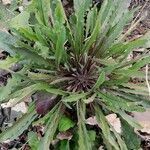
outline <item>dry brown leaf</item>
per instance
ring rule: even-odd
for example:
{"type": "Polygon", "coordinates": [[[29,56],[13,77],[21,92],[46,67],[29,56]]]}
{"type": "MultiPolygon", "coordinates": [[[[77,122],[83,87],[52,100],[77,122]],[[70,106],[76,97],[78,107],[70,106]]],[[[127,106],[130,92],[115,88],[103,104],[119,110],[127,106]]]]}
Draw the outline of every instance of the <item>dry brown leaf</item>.
{"type": "MultiPolygon", "coordinates": [[[[113,127],[117,133],[121,133],[121,123],[119,118],[117,118],[117,115],[113,113],[114,114],[110,114],[106,116],[107,121],[109,122],[112,127],[113,125],[113,127]]],[[[98,125],[97,120],[96,122],[96,117],[95,116],[91,116],[93,117],[88,117],[90,118],[86,119],[86,123],[90,125],[98,125]]]]}
{"type": "Polygon", "coordinates": [[[121,123],[119,118],[117,118],[117,115],[113,113],[114,114],[110,114],[106,116],[106,118],[108,121],[113,127],[116,131],[117,133],[121,133],[121,123]]]}
{"type": "Polygon", "coordinates": [[[23,113],[26,113],[27,111],[27,107],[25,103],[23,102],[20,103],[16,105],[17,106],[12,107],[12,111],[13,110],[18,112],[19,111],[23,113]]]}
{"type": "Polygon", "coordinates": [[[104,150],[104,146],[101,146],[97,149],[100,150],[104,150]]]}
{"type": "Polygon", "coordinates": [[[8,108],[11,107],[12,112],[13,111],[25,113],[27,112],[27,107],[25,103],[23,102],[19,103],[12,107],[11,106],[12,106],[10,102],[6,103],[4,103],[0,105],[4,108],[8,108]]]}
{"type": "Polygon", "coordinates": [[[96,122],[96,117],[95,116],[91,116],[93,117],[88,117],[90,118],[86,119],[86,124],[93,125],[98,125],[97,120],[96,122]]]}
{"type": "Polygon", "coordinates": [[[139,131],[144,132],[145,132],[149,134],[150,134],[150,110],[145,111],[147,112],[141,112],[143,113],[137,112],[135,112],[133,113],[134,117],[143,128],[139,131]]]}
{"type": "Polygon", "coordinates": [[[66,140],[64,139],[71,140],[73,136],[71,132],[61,132],[57,135],[57,139],[62,140],[66,140]]]}
{"type": "Polygon", "coordinates": [[[5,5],[11,4],[11,0],[2,0],[2,3],[5,5]]]}

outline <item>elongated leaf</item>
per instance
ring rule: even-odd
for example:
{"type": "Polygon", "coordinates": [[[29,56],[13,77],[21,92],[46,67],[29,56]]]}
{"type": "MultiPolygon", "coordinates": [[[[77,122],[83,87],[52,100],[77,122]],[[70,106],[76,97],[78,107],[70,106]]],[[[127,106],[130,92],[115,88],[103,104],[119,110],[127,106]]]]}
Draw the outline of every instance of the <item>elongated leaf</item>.
{"type": "Polygon", "coordinates": [[[86,150],[90,150],[92,149],[91,144],[91,142],[89,138],[89,135],[86,128],[85,123],[85,104],[80,102],[79,102],[77,109],[78,117],[78,130],[79,140],[78,138],[79,149],[86,150]]]}
{"type": "Polygon", "coordinates": [[[128,150],[126,143],[125,143],[121,137],[115,130],[115,129],[112,128],[114,127],[111,128],[116,138],[121,150],[128,150]]]}
{"type": "Polygon", "coordinates": [[[45,135],[44,136],[41,140],[37,150],[42,150],[40,149],[49,150],[50,143],[51,143],[54,137],[54,135],[56,131],[58,126],[59,120],[61,118],[62,114],[60,111],[62,105],[59,106],[59,107],[53,114],[50,118],[48,122],[47,123],[45,131],[45,135]]]}
{"type": "Polygon", "coordinates": [[[25,11],[21,13],[14,18],[12,19],[10,23],[12,28],[14,28],[18,30],[20,28],[28,28],[29,24],[28,21],[30,16],[29,12],[25,11]]]}
{"type": "Polygon", "coordinates": [[[122,124],[122,135],[125,140],[126,144],[129,150],[130,149],[139,149],[141,144],[141,140],[139,139],[137,134],[134,132],[134,128],[129,125],[129,123],[124,120],[121,120],[122,124]]]}
{"type": "Polygon", "coordinates": [[[92,11],[89,11],[87,15],[86,28],[86,38],[87,38],[89,34],[93,32],[93,30],[95,27],[96,20],[97,16],[97,8],[95,5],[95,7],[90,10],[92,11]]]}
{"type": "Polygon", "coordinates": [[[55,15],[55,21],[54,19],[55,23],[59,22],[60,24],[64,24],[65,22],[66,17],[65,14],[62,4],[60,0],[58,0],[56,4],[55,13],[54,17],[55,15]]]}
{"type": "Polygon", "coordinates": [[[1,60],[0,63],[0,69],[8,70],[7,69],[9,70],[10,68],[11,67],[16,64],[19,60],[19,58],[15,57],[8,57],[4,60],[1,60]]]}
{"type": "Polygon", "coordinates": [[[16,34],[19,34],[22,38],[26,38],[28,40],[33,41],[37,41],[37,36],[33,31],[31,27],[30,29],[29,25],[27,28],[21,27],[19,27],[19,31],[20,32],[14,31],[18,33],[16,34]]]}
{"type": "Polygon", "coordinates": [[[0,31],[0,47],[1,49],[6,51],[10,53],[12,55],[16,54],[15,53],[9,46],[8,44],[12,44],[13,45],[16,41],[15,37],[14,37],[11,35],[5,32],[0,31]]]}
{"type": "Polygon", "coordinates": [[[83,43],[84,27],[84,15],[85,13],[89,8],[92,2],[91,0],[81,0],[83,1],[78,0],[74,0],[74,5],[76,20],[76,24],[74,26],[74,35],[75,45],[75,49],[78,55],[81,51],[83,46],[82,41],[83,43]]]}
{"type": "Polygon", "coordinates": [[[87,41],[86,41],[84,46],[83,49],[84,52],[89,50],[96,40],[99,34],[101,28],[100,24],[101,26],[101,19],[100,21],[101,17],[100,19],[100,14],[98,14],[94,29],[93,28],[93,32],[92,32],[90,37],[88,37],[87,41]]]}
{"type": "Polygon", "coordinates": [[[31,5],[29,6],[28,11],[30,12],[34,12],[37,20],[38,20],[39,24],[42,24],[47,26],[49,25],[49,21],[50,7],[50,0],[33,0],[31,5]]]}
{"type": "Polygon", "coordinates": [[[101,72],[97,80],[97,81],[94,86],[95,89],[98,88],[104,83],[105,79],[105,72],[101,72]]]}
{"type": "Polygon", "coordinates": [[[119,96],[117,97],[114,96],[114,95],[106,93],[105,94],[103,93],[98,93],[98,96],[103,99],[100,100],[105,103],[107,103],[105,104],[113,109],[111,110],[125,110],[130,112],[133,111],[140,111],[142,112],[146,110],[141,106],[140,107],[140,103],[130,102],[128,100],[120,98],[119,96]]]}
{"type": "Polygon", "coordinates": [[[27,97],[32,95],[36,90],[40,89],[39,86],[41,85],[37,84],[32,84],[34,85],[29,86],[15,92],[10,95],[9,94],[10,99],[8,103],[6,104],[10,105],[10,107],[16,106],[15,105],[23,100],[27,97]]]}
{"type": "Polygon", "coordinates": [[[122,54],[126,56],[135,48],[137,48],[143,46],[146,42],[147,41],[142,39],[138,39],[136,40],[124,43],[118,43],[112,46],[109,50],[110,54],[109,52],[109,57],[112,53],[114,56],[114,54],[118,55],[122,55],[122,54]],[[126,53],[123,53],[124,52],[126,53]]]}
{"type": "Polygon", "coordinates": [[[126,121],[127,121],[129,125],[137,129],[141,129],[142,128],[140,124],[139,126],[139,122],[138,124],[134,119],[135,118],[133,118],[125,113],[126,112],[120,111],[119,110],[119,115],[126,121]]]}
{"type": "Polygon", "coordinates": [[[35,48],[38,54],[40,55],[45,59],[49,58],[49,48],[43,45],[39,42],[36,42],[35,44],[35,48]]]}
{"type": "Polygon", "coordinates": [[[131,101],[136,102],[141,102],[141,105],[145,106],[143,107],[145,108],[149,107],[150,103],[149,99],[146,97],[138,95],[131,94],[127,92],[127,93],[116,91],[118,92],[114,91],[111,91],[112,93],[118,96],[120,96],[131,101]]]}
{"type": "Polygon", "coordinates": [[[12,78],[8,79],[7,84],[6,86],[0,87],[0,94],[1,92],[0,97],[0,102],[8,97],[8,95],[9,95],[15,90],[16,86],[18,86],[21,82],[21,77],[20,77],[16,75],[12,75],[12,78]]]}
{"type": "Polygon", "coordinates": [[[7,140],[13,140],[17,138],[18,138],[19,135],[23,133],[24,129],[25,131],[31,123],[37,116],[35,111],[34,106],[31,106],[31,107],[27,113],[28,114],[26,114],[20,119],[11,127],[7,129],[7,130],[0,134],[0,140],[1,142],[7,140]]]}
{"type": "Polygon", "coordinates": [[[24,48],[17,47],[11,46],[15,53],[16,51],[17,55],[18,53],[21,58],[26,60],[25,63],[29,65],[30,63],[30,65],[32,64],[36,65],[35,64],[38,66],[41,66],[46,67],[50,66],[50,63],[42,57],[37,54],[34,52],[28,51],[28,49],[24,48]],[[26,59],[27,58],[29,59],[26,59]]]}
{"type": "Polygon", "coordinates": [[[79,94],[73,94],[63,99],[62,101],[67,102],[74,102],[78,101],[83,98],[87,95],[86,93],[83,93],[79,94]]]}
{"type": "Polygon", "coordinates": [[[29,132],[28,133],[28,139],[29,143],[28,141],[30,148],[31,146],[31,150],[37,150],[37,146],[38,148],[39,141],[37,133],[36,133],[32,131],[31,131],[29,132]]]}
{"type": "Polygon", "coordinates": [[[55,55],[57,62],[58,66],[60,64],[61,60],[66,58],[66,54],[64,44],[65,46],[66,36],[66,31],[62,24],[61,24],[56,24],[59,25],[57,26],[58,28],[56,28],[57,32],[57,36],[56,49],[55,55]],[[62,26],[63,27],[59,28],[58,26],[60,26],[62,25],[62,26]]]}
{"type": "Polygon", "coordinates": [[[100,108],[96,105],[95,107],[96,119],[100,128],[102,129],[103,137],[104,135],[104,141],[106,139],[109,143],[110,144],[117,150],[120,150],[119,146],[114,138],[111,134],[109,126],[105,117],[103,113],[100,108]]]}
{"type": "Polygon", "coordinates": [[[134,70],[138,70],[139,69],[145,65],[150,63],[150,56],[148,55],[147,57],[143,58],[143,59],[136,62],[130,69],[134,70]]]}

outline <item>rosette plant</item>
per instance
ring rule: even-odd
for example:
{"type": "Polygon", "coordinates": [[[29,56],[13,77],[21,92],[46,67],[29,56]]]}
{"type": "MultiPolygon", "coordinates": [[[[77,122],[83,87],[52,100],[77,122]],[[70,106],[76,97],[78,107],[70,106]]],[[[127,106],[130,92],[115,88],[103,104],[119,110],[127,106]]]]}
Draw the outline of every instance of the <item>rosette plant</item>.
{"type": "Polygon", "coordinates": [[[150,62],[150,56],[146,49],[148,47],[149,35],[145,35],[133,40],[126,40],[126,36],[132,31],[130,29],[125,32],[124,27],[132,21],[136,9],[128,11],[130,2],[126,0],[105,0],[101,6],[93,4],[92,0],[74,0],[71,14],[66,12],[60,0],[32,0],[30,5],[21,13],[10,21],[10,33],[1,32],[1,37],[0,46],[9,53],[6,59],[0,61],[0,68],[5,70],[11,73],[11,78],[9,78],[6,85],[0,88],[0,102],[9,107],[13,107],[22,101],[26,101],[29,106],[28,112],[15,122],[13,126],[4,131],[0,135],[0,141],[13,140],[17,138],[25,130],[31,125],[33,126],[40,125],[44,127],[44,133],[42,137],[36,138],[36,144],[29,141],[32,149],[40,150],[57,149],[69,150],[70,149],[88,150],[97,149],[102,145],[109,150],[119,150],[140,149],[140,140],[134,131],[135,128],[139,130],[140,126],[130,115],[133,111],[142,112],[150,105],[148,90],[145,83],[145,73],[140,69],[150,62]],[[121,133],[117,132],[105,116],[113,113],[116,114],[121,123],[121,133]],[[138,48],[146,48],[143,53],[133,59],[128,59],[129,53],[138,48]],[[95,115],[96,124],[92,126],[88,124],[86,119],[95,115]],[[63,133],[65,136],[69,131],[69,138],[64,138],[60,140],[56,140],[58,134],[63,133]],[[19,65],[19,69],[13,70],[13,65],[19,65]],[[138,82],[132,82],[139,78],[138,82]]]}

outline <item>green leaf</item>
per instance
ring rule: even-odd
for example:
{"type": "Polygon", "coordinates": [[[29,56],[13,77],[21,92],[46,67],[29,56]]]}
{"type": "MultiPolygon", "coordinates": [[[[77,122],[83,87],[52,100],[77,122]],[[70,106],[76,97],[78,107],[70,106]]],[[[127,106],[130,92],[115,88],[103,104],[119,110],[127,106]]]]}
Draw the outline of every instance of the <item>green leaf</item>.
{"type": "Polygon", "coordinates": [[[16,64],[19,60],[19,58],[17,57],[8,57],[4,60],[1,60],[0,63],[0,68],[5,70],[9,70],[10,68],[11,67],[16,64]]]}
{"type": "Polygon", "coordinates": [[[60,64],[61,60],[66,58],[66,53],[64,45],[65,45],[66,39],[66,31],[63,25],[61,24],[57,24],[59,25],[57,27],[59,28],[56,28],[55,29],[57,32],[56,36],[57,35],[56,50],[55,55],[57,62],[58,66],[60,64]],[[58,27],[59,26],[60,26],[62,27],[58,27]]]}
{"type": "Polygon", "coordinates": [[[0,97],[0,102],[8,97],[15,89],[21,82],[22,78],[21,77],[16,75],[12,75],[12,78],[8,79],[6,86],[0,87],[0,94],[1,92],[0,97]]]}
{"type": "Polygon", "coordinates": [[[110,46],[108,55],[110,56],[111,54],[114,55],[118,55],[116,56],[120,55],[125,57],[124,58],[128,56],[128,55],[133,49],[138,48],[142,46],[146,43],[146,40],[144,40],[141,38],[139,38],[139,39],[123,43],[119,43],[115,44],[111,47],[110,46]]]}
{"type": "Polygon", "coordinates": [[[85,13],[89,8],[92,3],[92,1],[90,0],[81,0],[83,1],[78,0],[74,0],[74,7],[76,19],[76,23],[74,24],[74,28],[73,33],[75,44],[75,53],[80,54],[80,53],[82,49],[83,45],[82,43],[84,39],[83,40],[84,32],[84,15],[85,13]]]}
{"type": "Polygon", "coordinates": [[[12,98],[9,100],[9,102],[11,105],[12,106],[13,106],[20,102],[25,98],[29,96],[30,96],[37,91],[41,91],[44,90],[52,94],[58,95],[62,95],[66,94],[62,91],[58,89],[55,89],[48,86],[50,85],[46,84],[39,83],[35,84],[34,84],[24,88],[13,93],[8,97],[12,98]]]}
{"type": "Polygon", "coordinates": [[[121,110],[125,110],[130,112],[135,111],[139,111],[139,112],[141,111],[142,112],[146,110],[141,106],[140,107],[140,103],[132,102],[131,102],[126,99],[122,99],[121,97],[117,96],[115,96],[109,93],[110,94],[106,93],[105,94],[103,93],[98,93],[99,98],[101,98],[100,102],[101,101],[103,102],[107,105],[105,106],[109,106],[113,110],[115,111],[116,109],[116,111],[121,110]]]}
{"type": "Polygon", "coordinates": [[[147,57],[144,58],[136,62],[130,69],[133,70],[137,70],[144,66],[145,65],[150,63],[150,56],[148,54],[147,57]]]}
{"type": "Polygon", "coordinates": [[[141,141],[138,136],[134,131],[134,128],[129,125],[128,122],[124,121],[126,120],[121,120],[122,124],[122,135],[125,141],[128,148],[129,149],[136,149],[134,150],[139,149],[140,149],[141,141]]]}
{"type": "Polygon", "coordinates": [[[29,65],[33,64],[31,65],[42,66],[43,68],[43,69],[48,67],[49,65],[50,67],[50,62],[46,60],[45,59],[34,52],[29,51],[28,49],[23,47],[23,48],[11,46],[14,51],[20,56],[22,60],[24,59],[25,61],[23,62],[29,65]],[[27,58],[29,59],[26,59],[27,58]]]}
{"type": "Polygon", "coordinates": [[[116,138],[121,150],[128,150],[127,146],[123,139],[121,137],[116,131],[113,127],[111,128],[116,138]]]}
{"type": "Polygon", "coordinates": [[[86,40],[85,44],[83,48],[83,52],[88,52],[89,50],[95,42],[99,34],[101,27],[101,22],[100,18],[101,20],[100,15],[99,13],[96,21],[95,26],[93,30],[93,32],[92,32],[90,37],[88,37],[87,42],[86,40]]]}
{"type": "Polygon", "coordinates": [[[96,89],[100,87],[104,82],[105,80],[105,76],[106,76],[104,71],[102,71],[99,76],[93,88],[96,89]]]}
{"type": "Polygon", "coordinates": [[[78,122],[78,130],[79,140],[78,138],[79,149],[86,150],[91,150],[92,148],[92,146],[88,132],[86,128],[85,121],[85,104],[81,102],[80,101],[77,105],[78,122]]]}
{"type": "Polygon", "coordinates": [[[96,6],[94,7],[89,11],[87,15],[86,28],[86,39],[88,36],[88,34],[92,33],[95,26],[95,24],[97,16],[97,7],[96,6]]]}
{"type": "Polygon", "coordinates": [[[4,32],[0,31],[0,47],[3,51],[4,50],[8,52],[12,55],[16,54],[15,53],[10,47],[9,45],[11,45],[15,44],[16,41],[15,36],[14,38],[11,34],[4,32]]]}
{"type": "Polygon", "coordinates": [[[56,5],[55,12],[55,20],[53,21],[58,22],[64,24],[65,22],[66,17],[65,14],[62,4],[63,3],[59,0],[58,0],[56,5]]]}
{"type": "Polygon", "coordinates": [[[71,94],[71,95],[67,97],[62,99],[62,101],[67,102],[74,102],[78,101],[83,98],[88,94],[86,93],[83,93],[79,94],[71,94]]]}
{"type": "Polygon", "coordinates": [[[28,28],[29,26],[29,25],[28,21],[30,17],[30,13],[26,12],[28,11],[24,11],[11,20],[10,24],[13,29],[14,27],[17,31],[19,28],[28,28]]]}
{"type": "Polygon", "coordinates": [[[75,124],[72,120],[65,116],[64,116],[60,119],[59,123],[58,128],[60,132],[66,131],[71,128],[74,127],[75,124]]]}
{"type": "Polygon", "coordinates": [[[35,46],[36,52],[37,50],[38,55],[41,55],[44,59],[49,58],[49,48],[43,45],[39,42],[36,42],[34,46],[35,46]]]}
{"type": "Polygon", "coordinates": [[[70,150],[69,141],[70,140],[61,140],[60,143],[59,150],[70,150]]]}
{"type": "Polygon", "coordinates": [[[11,1],[11,5],[7,6],[9,5],[3,5],[2,1],[0,4],[0,26],[2,30],[3,28],[6,29],[10,27],[9,25],[9,21],[19,13],[15,11],[18,7],[16,0],[12,0],[14,1],[11,1]]]}
{"type": "Polygon", "coordinates": [[[89,8],[92,3],[92,1],[90,0],[81,0],[83,1],[78,0],[74,0],[74,7],[75,11],[77,14],[82,12],[83,13],[89,8]]]}
{"type": "Polygon", "coordinates": [[[120,150],[118,143],[116,141],[112,135],[111,136],[110,128],[106,119],[104,115],[99,106],[96,105],[95,107],[96,119],[100,128],[101,128],[104,138],[104,141],[106,139],[110,145],[112,145],[115,149],[116,150],[120,150]]]}
{"type": "Polygon", "coordinates": [[[16,31],[17,33],[18,34],[22,37],[27,39],[28,40],[33,41],[37,41],[38,35],[34,33],[31,27],[23,28],[25,27],[20,27],[19,30],[19,32],[16,31]]]}
{"type": "Polygon", "coordinates": [[[37,133],[36,133],[32,131],[28,132],[28,141],[29,145],[31,148],[31,150],[37,150],[39,142],[38,136],[37,133]]]}
{"type": "Polygon", "coordinates": [[[129,125],[137,129],[141,129],[142,128],[140,124],[138,123],[137,122],[134,118],[128,115],[124,112],[123,111],[119,111],[119,115],[126,121],[127,121],[129,125]]]}
{"type": "Polygon", "coordinates": [[[47,26],[49,25],[49,13],[51,16],[51,11],[50,7],[51,1],[49,0],[33,0],[31,4],[28,8],[29,13],[30,12],[34,12],[35,14],[35,16],[39,23],[40,24],[47,26]]]}
{"type": "Polygon", "coordinates": [[[40,89],[39,84],[33,84],[33,85],[26,87],[22,89],[18,90],[15,92],[11,94],[6,98],[11,100],[8,101],[10,102],[8,102],[11,107],[15,106],[15,105],[23,100],[27,97],[32,95],[33,93],[39,89],[40,89]]]}
{"type": "Polygon", "coordinates": [[[0,139],[1,143],[3,141],[9,140],[13,140],[17,138],[18,138],[18,136],[22,134],[24,130],[26,130],[34,119],[37,117],[36,112],[34,109],[34,106],[31,106],[31,107],[27,113],[21,118],[16,122],[15,123],[12,127],[9,128],[5,131],[0,134],[0,139]]]}
{"type": "Polygon", "coordinates": [[[48,150],[51,142],[52,142],[52,141],[54,137],[54,135],[56,131],[58,126],[59,120],[60,119],[62,115],[61,108],[62,105],[60,104],[59,108],[51,115],[46,125],[45,134],[43,138],[41,140],[38,146],[38,149],[36,150],[42,150],[40,149],[48,150]]]}
{"type": "Polygon", "coordinates": [[[148,98],[149,97],[145,97],[141,95],[137,95],[131,94],[127,92],[128,93],[122,92],[116,91],[118,92],[114,91],[111,91],[112,93],[119,96],[134,102],[140,102],[143,107],[144,105],[144,108],[148,108],[150,106],[150,102],[148,98]]]}
{"type": "Polygon", "coordinates": [[[96,137],[96,132],[93,130],[89,130],[91,131],[88,131],[90,141],[95,141],[96,137]]]}

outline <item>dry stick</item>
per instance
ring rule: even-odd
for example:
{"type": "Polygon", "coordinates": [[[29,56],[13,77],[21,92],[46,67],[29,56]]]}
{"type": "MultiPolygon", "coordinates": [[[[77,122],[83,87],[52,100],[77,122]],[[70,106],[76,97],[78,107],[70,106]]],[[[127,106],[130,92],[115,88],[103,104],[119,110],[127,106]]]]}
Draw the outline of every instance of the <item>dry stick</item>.
{"type": "Polygon", "coordinates": [[[146,79],[145,77],[147,86],[148,87],[149,97],[150,99],[150,84],[148,80],[149,80],[148,77],[148,70],[149,68],[147,64],[146,67],[146,79]]]}
{"type": "Polygon", "coordinates": [[[123,40],[126,36],[133,31],[133,29],[137,26],[138,23],[140,22],[142,17],[141,17],[137,20],[138,17],[139,17],[148,3],[149,0],[145,2],[145,3],[135,18],[132,22],[130,28],[127,30],[127,32],[124,34],[122,35],[122,37],[120,37],[120,39],[119,39],[120,41],[123,40]],[[136,20],[137,20],[137,21],[136,20]]]}

